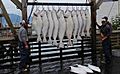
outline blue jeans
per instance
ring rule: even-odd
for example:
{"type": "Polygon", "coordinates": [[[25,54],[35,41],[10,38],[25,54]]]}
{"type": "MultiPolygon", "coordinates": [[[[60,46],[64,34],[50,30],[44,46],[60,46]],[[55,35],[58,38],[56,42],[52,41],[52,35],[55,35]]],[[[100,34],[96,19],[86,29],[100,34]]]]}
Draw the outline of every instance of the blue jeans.
{"type": "Polygon", "coordinates": [[[111,61],[112,53],[111,46],[111,42],[110,38],[106,38],[108,39],[105,39],[102,43],[103,50],[105,55],[105,61],[106,63],[110,63],[111,61]]]}
{"type": "Polygon", "coordinates": [[[29,61],[29,49],[26,49],[24,43],[23,42],[19,42],[20,54],[20,60],[19,69],[27,68],[26,67],[26,66],[29,61]]]}

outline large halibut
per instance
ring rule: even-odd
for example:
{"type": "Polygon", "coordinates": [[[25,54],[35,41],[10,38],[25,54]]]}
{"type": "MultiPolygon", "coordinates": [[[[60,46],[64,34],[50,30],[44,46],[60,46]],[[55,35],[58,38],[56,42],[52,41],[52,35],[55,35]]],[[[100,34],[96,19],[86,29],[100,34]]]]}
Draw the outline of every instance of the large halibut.
{"type": "Polygon", "coordinates": [[[67,9],[65,15],[64,15],[66,18],[66,33],[68,40],[68,45],[72,46],[71,38],[72,36],[74,25],[73,24],[73,20],[71,15],[71,11],[67,9]]]}
{"type": "Polygon", "coordinates": [[[77,42],[77,40],[76,36],[78,32],[78,24],[79,26],[77,15],[75,8],[74,10],[73,8],[72,15],[74,25],[73,34],[73,41],[76,42],[77,42]]]}
{"type": "Polygon", "coordinates": [[[57,47],[58,44],[56,40],[57,36],[58,36],[58,32],[59,22],[57,17],[57,13],[55,9],[53,7],[52,14],[54,26],[53,33],[53,37],[54,41],[53,39],[53,45],[56,45],[57,47]]]}
{"type": "Polygon", "coordinates": [[[48,28],[49,26],[47,14],[46,10],[42,10],[41,13],[43,24],[42,32],[43,38],[43,42],[47,42],[46,35],[47,37],[48,28]]]}
{"type": "Polygon", "coordinates": [[[59,31],[58,36],[60,41],[59,46],[59,48],[63,48],[64,46],[63,42],[62,42],[65,34],[66,28],[66,23],[64,17],[64,11],[60,9],[57,14],[59,19],[59,31]]]}
{"type": "Polygon", "coordinates": [[[49,40],[48,38],[48,43],[52,43],[52,39],[51,39],[53,31],[54,24],[53,21],[52,14],[51,10],[48,10],[47,12],[49,23],[48,34],[49,40]]]}
{"type": "Polygon", "coordinates": [[[32,27],[36,32],[38,37],[37,38],[37,43],[38,41],[42,42],[41,36],[39,35],[41,35],[42,25],[42,20],[40,15],[40,11],[38,10],[36,10],[33,14],[32,23],[32,27]]]}

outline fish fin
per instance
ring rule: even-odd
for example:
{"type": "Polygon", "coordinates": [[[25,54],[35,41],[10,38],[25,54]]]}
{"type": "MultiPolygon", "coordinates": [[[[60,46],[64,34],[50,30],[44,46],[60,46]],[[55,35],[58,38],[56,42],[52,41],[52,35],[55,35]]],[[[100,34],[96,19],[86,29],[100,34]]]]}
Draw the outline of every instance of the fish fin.
{"type": "Polygon", "coordinates": [[[48,41],[49,44],[52,44],[53,41],[50,39],[48,41]]]}
{"type": "Polygon", "coordinates": [[[80,37],[78,34],[77,39],[81,40],[82,39],[81,36],[80,37]]]}
{"type": "Polygon", "coordinates": [[[75,38],[74,37],[73,42],[77,42],[77,39],[75,38]]]}
{"type": "Polygon", "coordinates": [[[44,36],[43,41],[43,42],[47,42],[46,38],[44,36]]]}
{"type": "Polygon", "coordinates": [[[88,31],[86,35],[89,37],[90,37],[90,33],[88,31]]]}
{"type": "Polygon", "coordinates": [[[54,40],[53,43],[53,45],[58,46],[58,44],[56,40],[54,40]]]}
{"type": "Polygon", "coordinates": [[[38,41],[42,42],[42,40],[40,36],[37,37],[37,42],[40,42],[38,41]]]}
{"type": "Polygon", "coordinates": [[[73,46],[73,44],[70,39],[67,44],[67,46],[73,46]]]}
{"type": "Polygon", "coordinates": [[[81,36],[85,36],[85,34],[86,33],[82,32],[81,36]]]}
{"type": "Polygon", "coordinates": [[[64,43],[59,43],[59,48],[64,48],[64,43]]]}

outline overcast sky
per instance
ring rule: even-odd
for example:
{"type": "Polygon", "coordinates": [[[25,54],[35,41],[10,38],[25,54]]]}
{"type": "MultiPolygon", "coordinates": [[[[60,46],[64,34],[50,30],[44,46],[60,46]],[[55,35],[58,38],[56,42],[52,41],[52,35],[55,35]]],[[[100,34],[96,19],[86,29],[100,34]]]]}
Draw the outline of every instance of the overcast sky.
{"type": "MultiPolygon", "coordinates": [[[[111,18],[112,17],[116,15],[117,13],[118,15],[118,2],[116,2],[113,4],[113,2],[104,2],[100,7],[100,8],[101,9],[97,10],[97,18],[98,22],[101,18],[101,17],[106,16],[108,16],[109,13],[112,6],[112,3],[113,5],[113,7],[109,16],[111,18]]],[[[16,7],[11,1],[12,0],[2,0],[6,8],[8,13],[11,13],[21,15],[21,11],[18,9],[16,7]]],[[[64,2],[69,3],[67,2],[72,3],[78,3],[78,2],[82,3],[86,1],[87,0],[36,0],[39,2],[56,2],[61,3],[59,2],[64,2]]],[[[28,14],[29,16],[30,8],[30,7],[28,7],[28,14]]],[[[31,2],[34,0],[29,0],[31,2]]]]}

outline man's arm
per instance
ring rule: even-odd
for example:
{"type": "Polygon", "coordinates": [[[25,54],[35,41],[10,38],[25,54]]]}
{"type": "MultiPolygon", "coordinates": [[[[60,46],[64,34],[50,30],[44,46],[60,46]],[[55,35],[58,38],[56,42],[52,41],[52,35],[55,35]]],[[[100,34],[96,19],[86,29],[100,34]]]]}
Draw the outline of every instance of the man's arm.
{"type": "Polygon", "coordinates": [[[96,24],[99,29],[102,27],[99,25],[98,25],[97,21],[96,24]]]}
{"type": "Polygon", "coordinates": [[[109,25],[107,25],[106,28],[106,34],[102,39],[102,41],[109,37],[111,34],[111,29],[109,25]]]}

